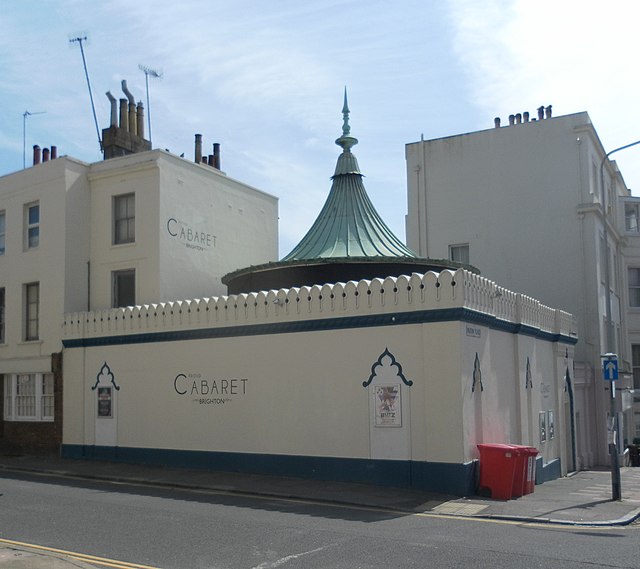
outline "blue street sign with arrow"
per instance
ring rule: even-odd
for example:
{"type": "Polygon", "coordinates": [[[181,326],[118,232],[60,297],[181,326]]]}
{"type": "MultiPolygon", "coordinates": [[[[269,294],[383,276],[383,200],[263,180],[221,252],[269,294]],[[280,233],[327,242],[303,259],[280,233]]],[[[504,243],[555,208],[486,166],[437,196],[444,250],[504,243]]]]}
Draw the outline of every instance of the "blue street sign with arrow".
{"type": "Polygon", "coordinates": [[[604,380],[611,381],[618,380],[618,360],[616,355],[612,354],[613,355],[606,355],[603,361],[603,374],[604,380]]]}

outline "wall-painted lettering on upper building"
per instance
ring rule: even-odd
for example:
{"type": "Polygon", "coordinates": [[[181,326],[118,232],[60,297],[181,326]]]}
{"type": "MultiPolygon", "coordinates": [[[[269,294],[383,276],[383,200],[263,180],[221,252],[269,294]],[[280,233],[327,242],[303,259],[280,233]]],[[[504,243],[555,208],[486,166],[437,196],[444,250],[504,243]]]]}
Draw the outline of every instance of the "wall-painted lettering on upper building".
{"type": "Polygon", "coordinates": [[[171,238],[176,239],[183,243],[187,248],[196,250],[203,251],[216,247],[216,235],[210,233],[202,228],[194,228],[188,223],[173,217],[167,220],[167,231],[171,238]]]}

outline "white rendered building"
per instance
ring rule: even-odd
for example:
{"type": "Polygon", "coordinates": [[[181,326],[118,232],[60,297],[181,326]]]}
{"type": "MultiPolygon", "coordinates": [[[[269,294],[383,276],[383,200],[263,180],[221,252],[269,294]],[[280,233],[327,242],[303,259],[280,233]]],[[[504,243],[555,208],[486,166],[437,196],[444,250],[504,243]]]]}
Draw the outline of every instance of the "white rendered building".
{"type": "Polygon", "coordinates": [[[155,304],[169,300],[227,294],[220,277],[240,266],[263,263],[277,258],[277,198],[232,179],[210,165],[192,162],[161,150],[150,150],[89,164],[67,157],[50,160],[0,178],[0,375],[3,379],[2,432],[5,440],[33,448],[54,448],[61,440],[61,362],[60,357],[63,313],[84,310],[98,311],[121,306],[155,304]]]}
{"type": "Polygon", "coordinates": [[[622,237],[622,247],[623,277],[625,285],[623,289],[624,297],[623,306],[628,307],[624,312],[624,335],[630,348],[633,382],[630,390],[622,393],[621,405],[628,424],[625,430],[625,436],[629,442],[640,443],[640,396],[640,198],[631,196],[619,198],[618,219],[618,227],[622,237]]]}
{"type": "Polygon", "coordinates": [[[454,270],[418,257],[392,234],[369,201],[352,147],[358,142],[352,135],[345,92],[342,135],[335,141],[341,148],[326,204],[301,242],[280,262],[238,270],[225,278],[233,295],[64,315],[64,428],[61,452],[63,457],[101,459],[372,483],[467,495],[476,491],[480,444],[489,442],[526,445],[527,462],[518,460],[520,475],[516,476],[515,457],[525,456],[509,447],[502,470],[507,493],[523,494],[522,479],[541,482],[566,474],[575,460],[575,415],[566,392],[576,339],[572,315],[501,287],[463,268],[454,270]]]}
{"type": "MultiPolygon", "coordinates": [[[[407,241],[409,246],[424,257],[445,258],[472,263],[486,277],[576,315],[578,336],[572,384],[577,426],[578,468],[608,462],[607,413],[609,406],[608,384],[602,378],[601,354],[612,351],[620,355],[620,369],[630,372],[632,365],[631,344],[625,333],[626,287],[622,241],[618,198],[631,195],[614,161],[604,160],[605,151],[586,112],[551,119],[551,108],[540,107],[537,119],[529,120],[529,115],[511,115],[508,127],[501,127],[498,118],[494,129],[408,144],[406,150],[408,185],[407,241]],[[611,300],[611,319],[607,318],[607,281],[611,300]],[[607,248],[610,253],[610,271],[608,280],[605,258],[607,248]],[[611,320],[611,343],[607,339],[607,323],[611,320]],[[600,182],[600,163],[603,167],[604,192],[600,182]]],[[[627,377],[617,383],[618,388],[629,388],[627,377]]],[[[625,435],[629,435],[632,426],[627,425],[625,435]]]]}

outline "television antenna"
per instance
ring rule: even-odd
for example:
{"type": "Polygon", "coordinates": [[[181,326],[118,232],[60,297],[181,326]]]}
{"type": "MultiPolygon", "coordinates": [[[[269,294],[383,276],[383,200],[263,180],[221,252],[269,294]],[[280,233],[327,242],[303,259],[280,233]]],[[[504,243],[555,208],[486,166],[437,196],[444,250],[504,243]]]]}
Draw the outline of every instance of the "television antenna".
{"type": "Polygon", "coordinates": [[[28,116],[38,115],[47,113],[46,111],[34,112],[30,112],[26,109],[23,114],[23,169],[27,168],[26,167],[26,120],[28,116]]]}
{"type": "Polygon", "coordinates": [[[87,40],[87,36],[80,36],[73,38],[69,39],[70,44],[78,43],[80,48],[85,74],[86,79],[88,87],[92,110],[99,144],[101,153],[103,149],[96,114],[95,107],[93,99],[92,91],[87,68],[85,56],[83,46],[83,41],[87,40]]]}
{"type": "Polygon", "coordinates": [[[139,64],[139,69],[144,72],[145,76],[146,91],[147,107],[148,129],[149,133],[149,142],[151,143],[152,139],[151,134],[151,119],[150,112],[149,89],[149,85],[148,80],[149,76],[160,79],[162,78],[163,74],[161,71],[157,71],[141,64],[139,64]]]}

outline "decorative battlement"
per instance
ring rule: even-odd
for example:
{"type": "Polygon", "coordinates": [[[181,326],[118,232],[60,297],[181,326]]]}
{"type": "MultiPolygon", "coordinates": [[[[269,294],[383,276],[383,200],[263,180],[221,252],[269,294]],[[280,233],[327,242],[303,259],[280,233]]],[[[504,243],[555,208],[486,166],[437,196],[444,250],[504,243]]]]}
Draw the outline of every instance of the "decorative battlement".
{"type": "Polygon", "coordinates": [[[576,338],[575,323],[571,314],[550,308],[527,296],[510,291],[483,277],[463,269],[397,277],[276,290],[192,300],[186,300],[99,311],[64,314],[63,337],[66,342],[79,339],[138,334],[151,334],[176,331],[286,323],[304,321],[451,309],[465,309],[503,322],[570,338],[576,338]]]}

